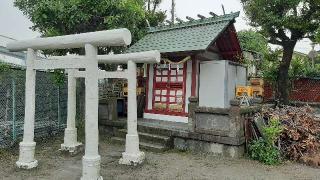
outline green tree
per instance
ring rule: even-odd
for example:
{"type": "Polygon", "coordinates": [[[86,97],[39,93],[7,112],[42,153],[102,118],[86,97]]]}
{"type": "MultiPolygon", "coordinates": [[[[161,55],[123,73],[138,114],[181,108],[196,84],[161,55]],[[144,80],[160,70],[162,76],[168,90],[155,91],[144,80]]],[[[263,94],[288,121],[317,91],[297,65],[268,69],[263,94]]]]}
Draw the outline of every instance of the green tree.
{"type": "MultiPolygon", "coordinates": [[[[130,0],[15,0],[15,6],[19,8],[31,21],[33,24],[32,29],[41,33],[43,37],[72,34],[119,28],[127,28],[131,31],[133,38],[133,43],[140,39],[146,32],[148,27],[147,19],[149,19],[151,25],[155,26],[164,21],[165,17],[165,12],[156,10],[161,2],[162,1],[130,0]],[[147,9],[148,4],[145,3],[149,3],[154,7],[151,9],[147,9]]],[[[124,48],[103,48],[98,50],[100,52],[107,53],[111,51],[116,52],[121,52],[124,48]]],[[[78,53],[82,52],[78,50],[68,50],[69,52],[78,53]]]]}
{"type": "Polygon", "coordinates": [[[279,62],[279,66],[277,75],[278,85],[278,98],[281,104],[288,104],[288,83],[289,85],[288,74],[290,65],[295,46],[298,41],[304,38],[312,37],[320,26],[320,0],[241,0],[246,14],[249,19],[252,26],[259,28],[264,36],[268,38],[268,42],[274,44],[282,46],[283,50],[283,57],[279,62]]]}
{"type": "Polygon", "coordinates": [[[167,12],[163,11],[157,11],[157,10],[162,2],[162,0],[145,0],[146,8],[147,12],[146,13],[147,18],[149,22],[152,27],[159,25],[159,23],[163,22],[164,21],[166,17],[165,13],[167,12]]]}
{"type": "Polygon", "coordinates": [[[267,39],[261,34],[251,29],[249,30],[243,30],[238,32],[238,36],[242,49],[245,50],[253,51],[263,55],[269,52],[269,48],[267,39]]]}

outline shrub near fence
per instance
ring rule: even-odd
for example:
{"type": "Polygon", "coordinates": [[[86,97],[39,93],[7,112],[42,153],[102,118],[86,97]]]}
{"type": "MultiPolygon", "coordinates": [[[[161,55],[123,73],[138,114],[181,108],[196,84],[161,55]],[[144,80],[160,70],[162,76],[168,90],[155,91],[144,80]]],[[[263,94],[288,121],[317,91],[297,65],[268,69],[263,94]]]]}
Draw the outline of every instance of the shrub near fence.
{"type": "MultiPolygon", "coordinates": [[[[7,72],[0,72],[0,147],[11,147],[17,140],[23,136],[23,130],[25,102],[24,103],[25,95],[25,70],[13,69],[7,72]]],[[[67,115],[67,81],[62,86],[58,86],[53,83],[53,74],[51,73],[38,71],[36,77],[35,124],[35,136],[40,137],[53,135],[60,131],[62,131],[65,127],[67,115]]]]}

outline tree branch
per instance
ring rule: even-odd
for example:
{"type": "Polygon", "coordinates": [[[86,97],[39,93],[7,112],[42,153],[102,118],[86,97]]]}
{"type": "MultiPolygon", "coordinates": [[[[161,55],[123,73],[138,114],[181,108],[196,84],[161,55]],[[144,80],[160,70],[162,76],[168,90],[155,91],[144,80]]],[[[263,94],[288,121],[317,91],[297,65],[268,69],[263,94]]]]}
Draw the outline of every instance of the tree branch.
{"type": "Polygon", "coordinates": [[[267,41],[272,44],[281,45],[282,47],[283,43],[282,42],[278,40],[274,37],[271,38],[267,41]]]}

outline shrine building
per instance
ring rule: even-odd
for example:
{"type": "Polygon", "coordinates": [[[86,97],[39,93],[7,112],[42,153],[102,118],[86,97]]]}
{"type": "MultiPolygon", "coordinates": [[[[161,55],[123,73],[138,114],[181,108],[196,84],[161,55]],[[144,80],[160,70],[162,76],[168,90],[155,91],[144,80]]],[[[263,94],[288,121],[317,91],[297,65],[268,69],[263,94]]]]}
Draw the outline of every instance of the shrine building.
{"type": "Polygon", "coordinates": [[[199,107],[230,108],[230,100],[235,99],[235,87],[238,85],[246,85],[246,68],[239,62],[242,56],[242,52],[234,25],[235,19],[239,16],[239,12],[218,16],[211,12],[211,17],[206,17],[198,15],[199,19],[195,19],[187,17],[189,21],[185,22],[179,19],[178,23],[151,28],[145,37],[130,47],[129,53],[156,50],[161,52],[161,64],[148,64],[146,69],[147,73],[146,88],[146,104],[143,118],[188,123],[188,106],[190,97],[198,97],[199,107]]]}

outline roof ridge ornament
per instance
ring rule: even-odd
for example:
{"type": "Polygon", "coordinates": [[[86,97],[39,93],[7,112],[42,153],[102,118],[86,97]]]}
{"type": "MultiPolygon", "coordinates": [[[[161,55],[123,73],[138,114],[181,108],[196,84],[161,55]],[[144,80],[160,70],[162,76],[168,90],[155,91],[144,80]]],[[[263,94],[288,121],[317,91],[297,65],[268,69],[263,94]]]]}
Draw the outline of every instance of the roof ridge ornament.
{"type": "Polygon", "coordinates": [[[172,23],[171,21],[167,20],[165,21],[167,24],[151,28],[148,32],[148,33],[152,33],[162,31],[170,30],[174,29],[185,28],[193,26],[208,24],[214,23],[218,23],[223,21],[227,21],[237,18],[235,17],[239,17],[240,12],[238,10],[238,12],[222,15],[220,15],[220,16],[212,12],[210,12],[210,15],[214,17],[206,17],[202,15],[198,14],[198,17],[201,19],[195,19],[189,16],[185,16],[188,21],[182,21],[181,19],[181,22],[177,20],[180,23],[172,23]]]}
{"type": "Polygon", "coordinates": [[[190,21],[194,21],[195,19],[188,16],[186,16],[186,19],[190,21]]]}
{"type": "Polygon", "coordinates": [[[206,17],[200,14],[196,15],[202,20],[206,19],[206,17]]]}
{"type": "Polygon", "coordinates": [[[176,22],[177,21],[180,23],[184,23],[184,21],[182,19],[178,18],[176,18],[176,22]]]}
{"type": "Polygon", "coordinates": [[[213,12],[209,12],[209,14],[213,17],[217,17],[218,15],[217,14],[213,12]]]}

